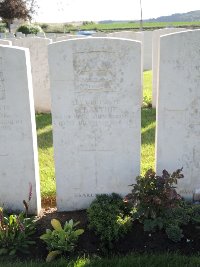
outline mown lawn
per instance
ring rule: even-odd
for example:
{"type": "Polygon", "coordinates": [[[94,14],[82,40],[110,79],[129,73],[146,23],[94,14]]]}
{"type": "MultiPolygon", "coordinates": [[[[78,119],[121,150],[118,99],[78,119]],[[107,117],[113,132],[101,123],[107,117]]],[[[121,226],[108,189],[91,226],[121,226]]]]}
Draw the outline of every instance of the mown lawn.
{"type": "MultiPolygon", "coordinates": [[[[56,188],[55,183],[55,172],[53,154],[52,124],[51,115],[49,114],[36,114],[37,133],[38,137],[39,157],[40,172],[41,186],[41,193],[43,198],[55,196],[55,192],[56,188]]],[[[144,174],[145,171],[150,168],[154,168],[154,155],[155,151],[154,147],[155,139],[155,116],[156,114],[155,109],[147,108],[142,108],[142,130],[141,134],[142,142],[141,159],[141,174],[144,174]]],[[[152,87],[151,83],[152,79],[152,75],[151,71],[145,71],[144,74],[144,89],[143,94],[145,105],[147,106],[151,103],[152,95],[152,87]]]]}
{"type": "Polygon", "coordinates": [[[63,259],[50,263],[41,262],[37,261],[33,262],[34,261],[26,262],[18,262],[14,261],[8,263],[4,261],[0,261],[0,266],[3,267],[47,267],[45,266],[52,267],[161,267],[159,266],[166,267],[200,267],[200,258],[198,255],[194,256],[187,256],[176,254],[166,254],[168,253],[160,255],[154,255],[142,254],[144,255],[133,254],[122,257],[118,256],[107,258],[101,258],[96,256],[95,258],[91,259],[87,257],[80,258],[76,260],[67,260],[63,259]]]}

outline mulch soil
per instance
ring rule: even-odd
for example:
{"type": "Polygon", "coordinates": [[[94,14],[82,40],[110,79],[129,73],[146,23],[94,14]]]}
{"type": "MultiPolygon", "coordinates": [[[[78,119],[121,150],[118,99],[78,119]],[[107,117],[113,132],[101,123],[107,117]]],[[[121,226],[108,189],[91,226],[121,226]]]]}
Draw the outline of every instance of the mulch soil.
{"type": "MultiPolygon", "coordinates": [[[[194,225],[190,224],[183,228],[184,236],[181,241],[176,243],[168,239],[164,231],[159,231],[152,233],[144,232],[143,225],[136,221],[132,224],[132,230],[124,237],[119,240],[114,244],[113,248],[110,252],[110,254],[124,255],[131,252],[144,253],[152,253],[177,252],[186,255],[191,255],[196,254],[200,252],[200,230],[197,230],[194,225]]],[[[36,243],[31,251],[31,258],[38,259],[45,259],[48,253],[46,249],[46,245],[43,241],[39,239],[39,236],[45,233],[46,229],[52,229],[51,224],[51,219],[58,219],[63,225],[67,219],[68,220],[72,219],[75,221],[81,221],[77,228],[83,228],[85,231],[79,238],[78,244],[75,251],[75,256],[88,255],[102,255],[102,252],[100,248],[100,239],[96,236],[92,230],[88,229],[88,224],[87,213],[85,210],[69,212],[57,212],[56,208],[47,208],[42,210],[41,216],[38,219],[36,225],[37,230],[34,237],[36,243]]]]}

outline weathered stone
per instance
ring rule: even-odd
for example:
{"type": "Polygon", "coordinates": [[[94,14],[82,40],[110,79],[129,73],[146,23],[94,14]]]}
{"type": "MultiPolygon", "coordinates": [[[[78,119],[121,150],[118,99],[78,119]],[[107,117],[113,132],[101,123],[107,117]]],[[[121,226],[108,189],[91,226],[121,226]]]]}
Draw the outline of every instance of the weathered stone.
{"type": "Polygon", "coordinates": [[[187,29],[173,28],[167,28],[165,29],[161,29],[153,31],[152,54],[152,69],[153,73],[152,80],[152,105],[155,109],[156,107],[157,93],[159,89],[158,86],[158,80],[159,62],[160,44],[160,37],[167,34],[179,32],[184,31],[187,29]]]}
{"type": "Polygon", "coordinates": [[[19,49],[7,46],[0,46],[0,206],[10,210],[24,210],[23,201],[24,199],[28,203],[30,185],[32,188],[32,198],[30,202],[29,211],[32,214],[37,214],[40,210],[40,195],[39,174],[37,148],[35,118],[33,102],[32,88],[32,84],[29,53],[28,49],[19,49]]]}
{"type": "Polygon", "coordinates": [[[50,39],[44,38],[30,38],[26,37],[28,38],[17,39],[19,40],[13,40],[13,45],[23,47],[29,48],[30,52],[31,62],[31,68],[33,80],[33,86],[34,98],[35,108],[36,112],[50,112],[51,110],[50,86],[49,76],[48,57],[48,51],[47,46],[52,42],[50,39]]]}
{"type": "Polygon", "coordinates": [[[49,57],[52,100],[52,109],[56,174],[58,210],[74,210],[87,208],[96,194],[117,192],[125,196],[130,190],[128,185],[134,182],[134,178],[140,173],[140,141],[141,113],[140,109],[141,99],[141,44],[135,41],[110,38],[87,38],[55,43],[49,46],[49,57]]]}
{"type": "Polygon", "coordinates": [[[12,45],[12,42],[8,40],[4,40],[0,39],[0,45],[12,45]]]}
{"type": "Polygon", "coordinates": [[[178,185],[178,189],[181,194],[186,197],[192,199],[195,192],[200,190],[200,185],[199,173],[200,167],[200,144],[199,140],[200,136],[200,63],[200,52],[199,48],[200,38],[200,30],[190,31],[166,35],[160,38],[160,56],[159,87],[157,114],[157,134],[156,145],[157,149],[156,154],[156,168],[159,175],[164,168],[171,172],[179,168],[183,167],[184,179],[182,179],[178,185]]]}

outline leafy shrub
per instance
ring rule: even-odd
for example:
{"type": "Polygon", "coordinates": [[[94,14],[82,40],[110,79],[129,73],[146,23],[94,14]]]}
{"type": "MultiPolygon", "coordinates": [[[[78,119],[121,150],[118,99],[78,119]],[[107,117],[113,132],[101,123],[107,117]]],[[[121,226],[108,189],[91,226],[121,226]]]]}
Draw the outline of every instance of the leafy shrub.
{"type": "Polygon", "coordinates": [[[181,228],[176,224],[171,224],[167,226],[165,230],[168,237],[170,239],[175,242],[179,242],[183,236],[182,232],[183,232],[181,228]]]}
{"type": "Polygon", "coordinates": [[[139,216],[142,220],[146,218],[149,219],[154,219],[158,217],[168,208],[172,208],[178,206],[181,202],[181,196],[176,192],[175,187],[177,183],[178,179],[185,177],[181,173],[182,169],[179,169],[171,174],[164,170],[162,176],[157,176],[153,170],[151,169],[146,172],[144,177],[140,176],[136,178],[136,184],[131,185],[133,189],[131,194],[127,195],[125,199],[133,204],[137,211],[135,216],[139,216]]]}
{"type": "Polygon", "coordinates": [[[73,251],[78,240],[78,237],[85,231],[82,229],[77,229],[76,231],[75,227],[80,223],[78,222],[74,223],[72,219],[68,222],[66,221],[64,226],[63,229],[59,221],[55,219],[54,219],[52,220],[51,221],[51,225],[52,225],[54,229],[53,231],[48,229],[47,228],[46,233],[39,237],[46,242],[49,253],[47,257],[46,261],[49,262],[54,259],[57,255],[61,254],[64,252],[69,252],[73,251]]]}
{"type": "Polygon", "coordinates": [[[42,28],[38,25],[30,24],[26,24],[19,26],[17,30],[17,32],[22,32],[24,34],[37,34],[39,32],[43,32],[42,28]]]}
{"type": "Polygon", "coordinates": [[[126,234],[130,228],[131,224],[131,218],[130,214],[131,210],[130,205],[124,202],[122,198],[117,194],[113,193],[110,195],[105,194],[97,195],[95,200],[91,204],[87,211],[88,215],[89,223],[89,228],[94,229],[95,233],[99,236],[102,242],[102,248],[104,249],[108,248],[112,248],[112,243],[120,238],[126,234]]]}
{"type": "Polygon", "coordinates": [[[39,25],[43,31],[46,31],[48,28],[48,24],[47,23],[43,23],[39,25]]]}
{"type": "Polygon", "coordinates": [[[183,178],[182,169],[177,170],[170,175],[166,170],[163,170],[162,176],[157,176],[151,169],[146,172],[144,177],[140,176],[136,178],[136,184],[130,185],[134,187],[133,188],[132,193],[126,196],[125,201],[133,204],[134,210],[133,215],[133,219],[138,219],[144,226],[144,230],[152,232],[158,229],[165,229],[166,233],[170,239],[177,243],[183,236],[181,227],[189,223],[192,219],[192,214],[200,223],[200,209],[193,210],[195,209],[192,205],[186,204],[181,197],[176,191],[175,186],[179,179],[183,178]]]}
{"type": "Polygon", "coordinates": [[[2,23],[0,23],[0,32],[6,33],[4,32],[8,31],[6,29],[6,24],[2,23]]]}
{"type": "Polygon", "coordinates": [[[26,218],[25,214],[23,212],[18,215],[11,214],[10,216],[5,215],[2,208],[0,208],[0,255],[8,255],[12,256],[16,254],[18,252],[25,253],[29,253],[29,246],[33,244],[35,244],[35,242],[31,240],[31,238],[35,231],[35,223],[33,219],[34,218],[26,218]]]}

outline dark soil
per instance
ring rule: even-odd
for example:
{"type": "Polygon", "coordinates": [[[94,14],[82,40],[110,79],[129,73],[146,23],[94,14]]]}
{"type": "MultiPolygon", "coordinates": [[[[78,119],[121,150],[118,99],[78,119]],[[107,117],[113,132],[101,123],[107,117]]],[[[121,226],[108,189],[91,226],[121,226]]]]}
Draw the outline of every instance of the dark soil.
{"type": "MultiPolygon", "coordinates": [[[[128,233],[126,237],[122,238],[115,243],[111,252],[109,253],[113,254],[126,254],[132,252],[144,253],[145,252],[151,253],[174,252],[178,252],[182,254],[187,255],[197,254],[200,250],[200,230],[197,230],[194,225],[190,224],[183,228],[184,236],[180,242],[176,243],[168,239],[164,231],[159,231],[152,233],[144,232],[143,225],[136,221],[132,224],[132,230],[128,233]]],[[[45,243],[38,237],[44,233],[45,233],[46,229],[52,229],[51,224],[51,219],[57,219],[64,224],[66,220],[72,219],[75,221],[80,221],[80,224],[76,227],[85,229],[85,231],[79,238],[78,244],[76,248],[76,256],[85,254],[87,255],[102,254],[100,247],[100,240],[94,233],[94,232],[88,229],[88,225],[87,214],[85,210],[80,211],[68,212],[59,212],[54,208],[50,208],[48,209],[44,209],[41,216],[38,219],[36,224],[37,230],[35,236],[36,245],[32,249],[31,254],[31,258],[45,259],[48,253],[45,243]]]]}

